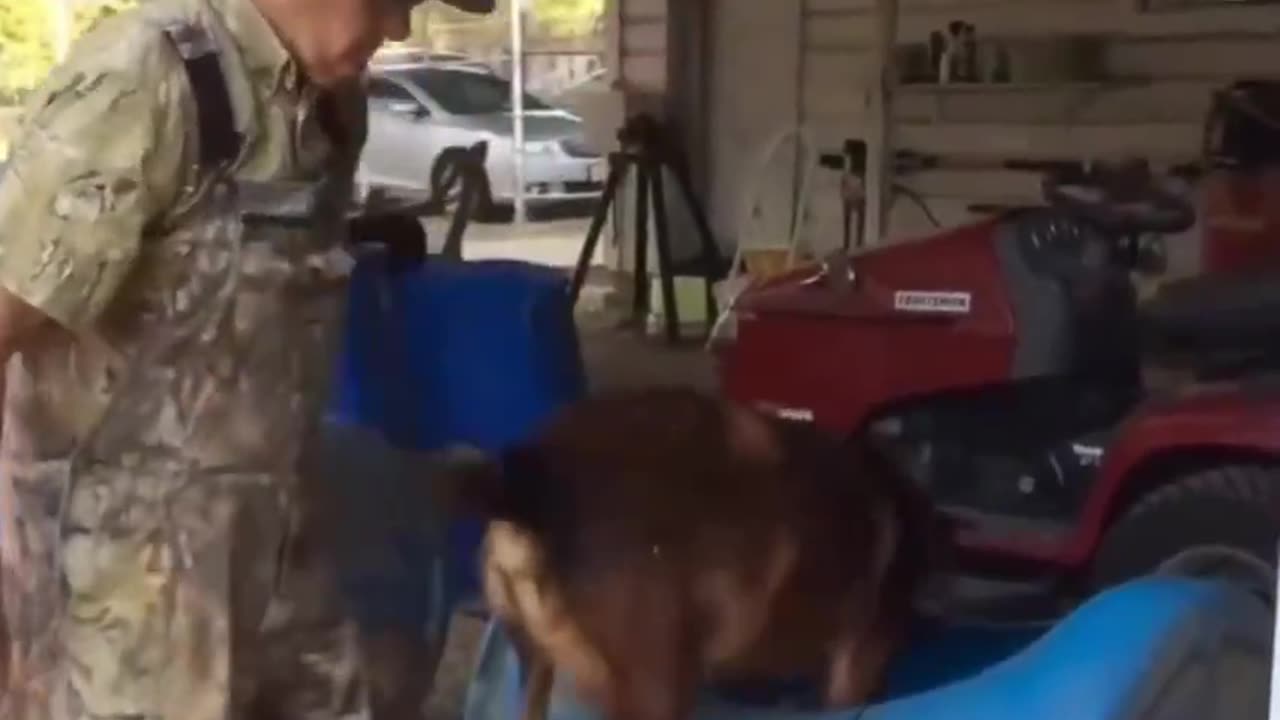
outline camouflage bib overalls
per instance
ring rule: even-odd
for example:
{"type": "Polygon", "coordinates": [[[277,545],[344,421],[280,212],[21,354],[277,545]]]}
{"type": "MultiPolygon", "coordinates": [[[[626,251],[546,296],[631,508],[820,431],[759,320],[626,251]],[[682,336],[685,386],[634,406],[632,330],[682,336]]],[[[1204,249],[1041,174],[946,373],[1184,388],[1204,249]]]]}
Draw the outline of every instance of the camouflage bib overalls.
{"type": "Polygon", "coordinates": [[[2,590],[12,643],[10,687],[0,711],[5,720],[214,720],[313,718],[331,720],[368,717],[352,629],[338,610],[330,572],[303,531],[318,500],[296,468],[325,400],[351,260],[342,246],[341,192],[327,174],[250,183],[236,176],[228,98],[218,89],[217,35],[195,24],[164,26],[182,57],[196,96],[201,162],[210,166],[181,222],[146,247],[137,265],[137,291],[90,335],[54,342],[18,357],[10,368],[4,443],[9,447],[6,473],[20,523],[4,530],[6,541],[21,543],[22,567],[5,567],[2,590]],[[94,390],[103,400],[93,418],[59,419],[82,428],[74,444],[51,448],[36,432],[59,408],[59,395],[71,388],[94,390]]]}

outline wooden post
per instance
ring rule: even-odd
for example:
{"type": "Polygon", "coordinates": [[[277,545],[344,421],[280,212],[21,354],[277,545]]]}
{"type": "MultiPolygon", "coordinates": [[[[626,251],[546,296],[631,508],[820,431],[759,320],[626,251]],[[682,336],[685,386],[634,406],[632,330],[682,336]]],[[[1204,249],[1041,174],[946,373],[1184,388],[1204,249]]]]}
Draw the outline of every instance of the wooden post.
{"type": "Polygon", "coordinates": [[[892,110],[894,90],[896,83],[895,51],[899,0],[876,0],[876,33],[875,52],[870,73],[866,83],[869,125],[867,132],[867,186],[864,237],[868,245],[880,243],[888,231],[892,200],[892,187],[894,179],[892,133],[893,117],[892,110]]]}

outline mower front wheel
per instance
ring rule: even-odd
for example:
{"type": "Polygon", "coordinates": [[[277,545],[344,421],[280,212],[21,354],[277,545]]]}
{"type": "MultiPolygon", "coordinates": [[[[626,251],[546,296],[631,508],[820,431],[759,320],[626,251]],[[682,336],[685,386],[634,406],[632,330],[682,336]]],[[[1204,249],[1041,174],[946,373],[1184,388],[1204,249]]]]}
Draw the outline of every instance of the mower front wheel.
{"type": "Polygon", "coordinates": [[[1094,588],[1101,589],[1149,573],[1219,578],[1238,583],[1272,603],[1275,595],[1277,541],[1280,536],[1280,467],[1256,466],[1226,466],[1192,474],[1167,484],[1137,501],[1108,532],[1094,559],[1092,576],[1094,588]]]}

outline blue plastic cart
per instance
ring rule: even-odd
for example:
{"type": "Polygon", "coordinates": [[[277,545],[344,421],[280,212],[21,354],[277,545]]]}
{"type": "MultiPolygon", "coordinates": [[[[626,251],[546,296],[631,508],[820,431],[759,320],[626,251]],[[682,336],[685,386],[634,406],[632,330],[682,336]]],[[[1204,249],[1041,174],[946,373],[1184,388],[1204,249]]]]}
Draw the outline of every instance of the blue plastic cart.
{"type": "Polygon", "coordinates": [[[585,378],[563,270],[516,261],[459,262],[433,259],[414,272],[389,273],[382,256],[375,253],[360,258],[352,280],[346,336],[319,456],[320,466],[340,488],[349,509],[348,544],[354,554],[344,557],[344,584],[357,613],[366,626],[434,627],[441,631],[454,607],[478,597],[476,554],[481,536],[480,524],[435,518],[436,523],[424,522],[418,508],[402,508],[396,498],[408,496],[403,483],[430,481],[399,465],[396,449],[430,451],[461,443],[493,453],[529,436],[555,409],[585,394],[585,378]]]}

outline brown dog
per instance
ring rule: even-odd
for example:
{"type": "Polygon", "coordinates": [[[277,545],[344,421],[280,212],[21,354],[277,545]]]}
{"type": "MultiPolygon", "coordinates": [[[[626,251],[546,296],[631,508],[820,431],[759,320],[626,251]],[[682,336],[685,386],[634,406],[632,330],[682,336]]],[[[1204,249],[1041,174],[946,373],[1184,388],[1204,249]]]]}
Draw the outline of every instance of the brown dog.
{"type": "Polygon", "coordinates": [[[863,703],[879,688],[886,663],[896,649],[930,551],[932,514],[910,487],[871,452],[823,438],[816,430],[778,421],[685,389],[653,389],[608,393],[571,406],[530,444],[506,455],[500,472],[472,475],[463,499],[490,519],[483,555],[484,591],[493,613],[507,628],[529,670],[525,719],[545,719],[555,670],[569,673],[582,698],[601,708],[611,720],[679,720],[689,715],[698,686],[706,682],[792,676],[825,671],[827,703],[836,707],[863,703]]]}

